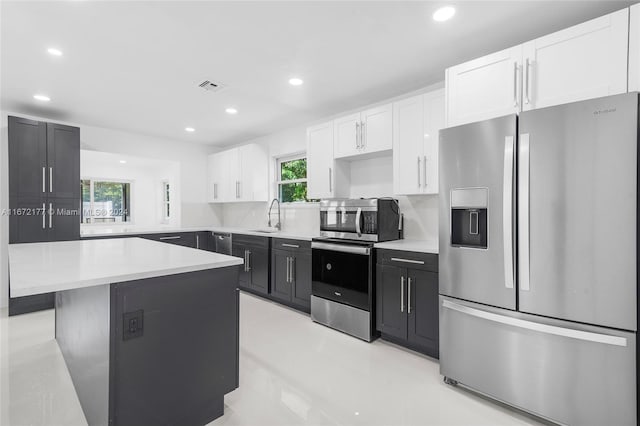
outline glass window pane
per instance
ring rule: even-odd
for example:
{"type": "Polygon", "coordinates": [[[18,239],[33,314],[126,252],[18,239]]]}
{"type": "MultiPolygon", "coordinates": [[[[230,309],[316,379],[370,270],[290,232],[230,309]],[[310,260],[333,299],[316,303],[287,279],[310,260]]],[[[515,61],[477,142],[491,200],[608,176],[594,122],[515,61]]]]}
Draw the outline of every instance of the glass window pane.
{"type": "Polygon", "coordinates": [[[90,223],[91,209],[90,180],[81,180],[81,194],[82,200],[81,219],[81,223],[90,223]]]}
{"type": "Polygon", "coordinates": [[[282,162],[281,161],[280,174],[280,180],[284,181],[287,180],[299,179],[303,179],[307,177],[307,162],[306,158],[282,162]]]}
{"type": "Polygon", "coordinates": [[[128,211],[129,183],[105,182],[94,182],[94,208],[95,222],[124,222],[128,221],[128,211]]]}
{"type": "Polygon", "coordinates": [[[307,182],[299,182],[301,183],[296,183],[280,184],[280,200],[283,202],[287,202],[306,201],[307,193],[307,182]]]}

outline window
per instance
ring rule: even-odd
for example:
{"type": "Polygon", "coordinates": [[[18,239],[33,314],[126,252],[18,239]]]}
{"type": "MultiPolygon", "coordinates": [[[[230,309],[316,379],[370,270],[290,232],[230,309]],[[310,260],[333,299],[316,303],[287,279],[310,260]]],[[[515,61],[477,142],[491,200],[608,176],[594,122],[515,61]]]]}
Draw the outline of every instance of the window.
{"type": "Polygon", "coordinates": [[[277,176],[278,198],[281,202],[307,202],[307,158],[301,155],[297,156],[277,159],[277,176]]]}
{"type": "Polygon", "coordinates": [[[169,182],[166,181],[162,183],[163,187],[163,220],[164,222],[168,222],[170,218],[170,186],[169,182]]]}
{"type": "Polygon", "coordinates": [[[119,223],[131,221],[130,204],[130,183],[126,182],[100,181],[101,180],[83,179],[81,182],[82,204],[82,223],[119,223]]]}

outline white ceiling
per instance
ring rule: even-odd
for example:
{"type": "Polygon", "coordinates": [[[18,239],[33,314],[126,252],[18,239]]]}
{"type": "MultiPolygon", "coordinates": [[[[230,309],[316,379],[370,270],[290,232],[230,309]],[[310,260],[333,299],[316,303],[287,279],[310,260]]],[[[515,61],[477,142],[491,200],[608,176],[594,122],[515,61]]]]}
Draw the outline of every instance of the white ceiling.
{"type": "Polygon", "coordinates": [[[179,140],[221,145],[234,144],[392,97],[444,80],[444,68],[628,6],[629,1],[435,1],[275,2],[169,1],[165,2],[1,1],[0,107],[4,110],[90,125],[120,129],[179,140]],[[437,23],[430,18],[434,10],[445,4],[455,4],[458,13],[450,22],[437,23]],[[219,80],[229,86],[219,93],[209,93],[196,86],[205,79],[219,80]],[[303,77],[305,85],[292,88],[287,81],[293,75],[303,77]],[[31,97],[37,92],[49,95],[52,101],[44,105],[31,97]],[[51,57],[45,50],[54,46],[65,52],[62,57],[51,57]],[[223,110],[234,105],[240,113],[230,117],[223,110]],[[197,128],[195,133],[185,133],[185,126],[197,128]]]}

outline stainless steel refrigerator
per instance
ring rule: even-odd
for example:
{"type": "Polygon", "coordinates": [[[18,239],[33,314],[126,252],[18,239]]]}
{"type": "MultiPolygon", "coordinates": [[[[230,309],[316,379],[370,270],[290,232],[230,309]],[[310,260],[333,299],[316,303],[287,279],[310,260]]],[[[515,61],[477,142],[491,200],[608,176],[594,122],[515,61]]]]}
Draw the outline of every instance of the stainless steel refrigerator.
{"type": "Polygon", "coordinates": [[[440,222],[439,237],[440,371],[448,384],[459,384],[557,423],[583,425],[635,425],[637,421],[637,345],[638,119],[638,93],[631,93],[536,110],[442,130],[440,134],[440,222]]]}

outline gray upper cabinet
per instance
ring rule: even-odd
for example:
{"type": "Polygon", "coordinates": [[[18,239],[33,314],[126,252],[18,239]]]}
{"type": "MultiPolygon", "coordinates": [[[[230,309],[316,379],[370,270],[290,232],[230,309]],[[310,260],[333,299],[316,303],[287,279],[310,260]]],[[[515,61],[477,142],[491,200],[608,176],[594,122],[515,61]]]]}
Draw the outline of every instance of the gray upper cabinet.
{"type": "Polygon", "coordinates": [[[59,198],[80,198],[80,145],[79,128],[51,123],[46,123],[47,135],[47,162],[46,179],[48,183],[47,191],[49,196],[59,198]]]}
{"type": "Polygon", "coordinates": [[[12,198],[18,197],[29,198],[45,196],[47,189],[46,175],[47,171],[47,134],[46,123],[10,116],[8,128],[9,146],[9,191],[12,198]]]}
{"type": "MultiPolygon", "coordinates": [[[[79,128],[36,121],[18,117],[8,117],[9,188],[9,243],[24,243],[75,240],[80,239],[80,145],[79,128]]],[[[14,315],[53,307],[53,294],[15,298],[9,298],[9,314],[14,315]]]]}

